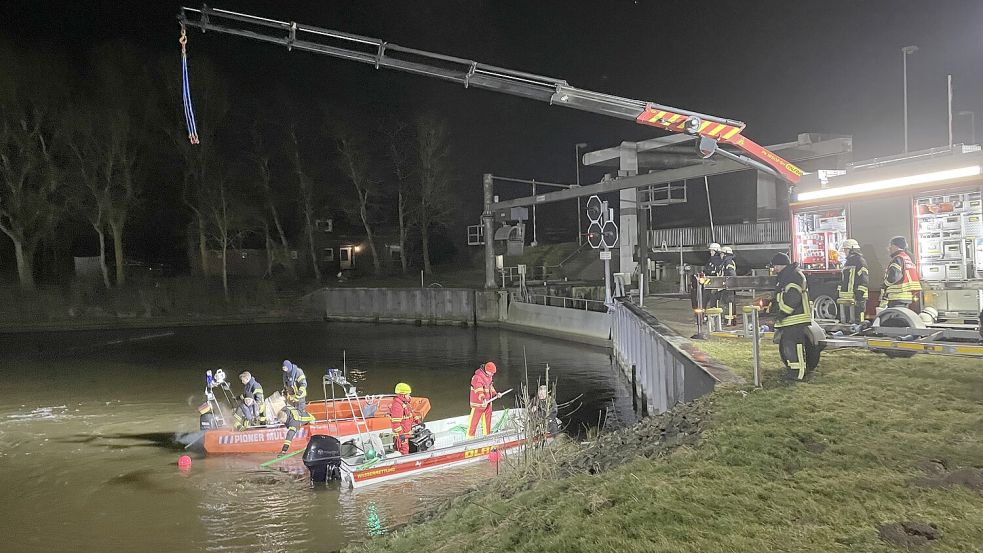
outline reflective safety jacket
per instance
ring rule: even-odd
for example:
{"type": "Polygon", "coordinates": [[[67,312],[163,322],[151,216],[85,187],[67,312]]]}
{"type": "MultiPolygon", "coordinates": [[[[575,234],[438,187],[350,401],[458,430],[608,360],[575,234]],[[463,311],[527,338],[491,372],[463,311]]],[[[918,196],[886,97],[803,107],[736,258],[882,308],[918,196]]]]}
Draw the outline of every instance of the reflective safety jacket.
{"type": "Polygon", "coordinates": [[[496,394],[493,384],[493,377],[482,368],[480,366],[475,372],[471,380],[470,394],[469,397],[470,407],[480,409],[487,407],[484,403],[496,394]]]}
{"type": "Polygon", "coordinates": [[[288,395],[294,396],[294,401],[306,400],[307,392],[307,382],[305,374],[299,366],[291,363],[291,369],[283,374],[283,387],[288,395]]]}
{"type": "Polygon", "coordinates": [[[409,395],[399,394],[393,398],[390,408],[390,413],[391,427],[393,432],[398,435],[407,435],[411,433],[414,424],[419,423],[420,419],[418,415],[412,410],[409,395]]]}
{"type": "Polygon", "coordinates": [[[253,376],[246,384],[243,391],[242,398],[250,397],[255,401],[253,409],[257,414],[261,424],[266,424],[266,408],[264,398],[264,392],[262,387],[253,376]]]}
{"type": "Polygon", "coordinates": [[[793,262],[778,274],[778,290],[775,300],[779,314],[779,319],[774,326],[778,328],[801,324],[809,324],[812,320],[811,307],[808,296],[808,290],[806,277],[798,268],[797,263],[793,262]]]}
{"type": "Polygon", "coordinates": [[[736,267],[735,256],[731,254],[724,254],[720,266],[720,272],[719,276],[737,276],[737,271],[736,267]]]}
{"type": "Polygon", "coordinates": [[[723,273],[724,263],[724,259],[721,254],[712,254],[704,267],[703,272],[705,276],[721,276],[723,273]]]}
{"type": "Polygon", "coordinates": [[[882,288],[882,301],[895,301],[912,302],[916,294],[922,290],[917,268],[907,252],[902,249],[894,253],[885,273],[884,282],[882,288]]]}
{"type": "Polygon", "coordinates": [[[838,287],[838,296],[842,299],[851,299],[855,301],[857,305],[865,305],[868,297],[869,276],[869,272],[865,258],[858,251],[854,250],[848,255],[842,270],[841,282],[838,287]]]}

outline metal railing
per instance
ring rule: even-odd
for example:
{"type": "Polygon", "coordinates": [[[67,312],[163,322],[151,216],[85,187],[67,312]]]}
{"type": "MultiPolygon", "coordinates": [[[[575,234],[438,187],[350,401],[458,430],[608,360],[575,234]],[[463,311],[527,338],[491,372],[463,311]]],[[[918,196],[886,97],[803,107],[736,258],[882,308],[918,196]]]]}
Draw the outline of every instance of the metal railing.
{"type": "Polygon", "coordinates": [[[687,346],[684,340],[653,317],[631,303],[618,300],[612,308],[612,347],[615,359],[631,381],[636,397],[641,395],[650,414],[665,412],[679,402],[689,401],[713,390],[716,379],[686,353],[687,346]]]}
{"type": "Polygon", "coordinates": [[[603,300],[596,300],[584,298],[577,298],[539,294],[526,294],[524,298],[519,295],[514,295],[512,300],[527,303],[555,307],[559,307],[598,312],[607,312],[608,309],[603,300]]]}
{"type": "Polygon", "coordinates": [[[669,248],[684,246],[696,246],[717,242],[721,244],[731,244],[786,243],[790,242],[789,221],[768,221],[766,222],[730,224],[724,225],[715,225],[713,235],[709,226],[695,227],[680,227],[665,229],[650,230],[650,244],[657,249],[663,245],[669,248]]]}

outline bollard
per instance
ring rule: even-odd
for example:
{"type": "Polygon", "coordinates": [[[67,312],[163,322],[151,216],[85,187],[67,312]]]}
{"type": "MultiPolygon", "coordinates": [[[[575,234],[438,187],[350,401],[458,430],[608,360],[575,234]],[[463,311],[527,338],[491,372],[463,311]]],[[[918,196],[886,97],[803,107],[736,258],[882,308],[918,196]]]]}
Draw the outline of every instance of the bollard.
{"type": "Polygon", "coordinates": [[[705,310],[703,303],[703,286],[698,277],[696,289],[697,301],[697,308],[695,312],[697,328],[697,333],[691,338],[698,339],[706,339],[707,337],[703,329],[703,319],[705,310]]]}
{"type": "Polygon", "coordinates": [[[760,370],[760,344],[761,332],[759,324],[759,306],[753,306],[751,312],[751,317],[753,329],[752,357],[753,363],[753,381],[755,387],[761,387],[760,370]]]}

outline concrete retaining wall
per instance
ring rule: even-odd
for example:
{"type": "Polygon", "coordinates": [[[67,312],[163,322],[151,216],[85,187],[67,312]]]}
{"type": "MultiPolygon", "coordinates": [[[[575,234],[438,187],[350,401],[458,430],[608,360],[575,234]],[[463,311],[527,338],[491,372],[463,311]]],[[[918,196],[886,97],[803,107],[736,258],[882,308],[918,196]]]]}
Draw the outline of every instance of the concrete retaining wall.
{"type": "Polygon", "coordinates": [[[576,336],[589,339],[594,344],[609,345],[611,326],[611,318],[609,314],[576,309],[538,305],[511,301],[507,309],[507,318],[504,322],[509,326],[516,326],[550,335],[565,336],[576,336]]]}
{"type": "Polygon", "coordinates": [[[475,324],[477,317],[476,291],[471,289],[431,288],[323,288],[304,297],[308,306],[323,313],[326,319],[348,321],[409,322],[419,321],[430,324],[475,324]]]}

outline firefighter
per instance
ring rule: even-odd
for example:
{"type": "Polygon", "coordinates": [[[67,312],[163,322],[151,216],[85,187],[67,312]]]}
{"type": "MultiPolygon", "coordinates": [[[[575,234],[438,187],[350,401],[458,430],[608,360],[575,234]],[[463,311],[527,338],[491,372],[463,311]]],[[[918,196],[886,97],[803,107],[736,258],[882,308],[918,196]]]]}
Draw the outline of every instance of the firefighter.
{"type": "Polygon", "coordinates": [[[288,360],[284,360],[282,366],[284,395],[288,404],[295,407],[303,412],[306,411],[307,385],[306,377],[302,369],[288,360]]]}
{"type": "Polygon", "coordinates": [[[838,286],[838,296],[843,305],[848,305],[851,300],[855,306],[855,319],[847,322],[852,323],[862,322],[865,318],[865,313],[868,296],[869,272],[866,260],[863,256],[858,241],[854,239],[846,239],[841,246],[846,255],[846,259],[841,271],[841,282],[838,286]]]}
{"type": "Polygon", "coordinates": [[[287,430],[281,450],[281,455],[287,452],[293,439],[302,426],[315,420],[314,416],[307,413],[295,407],[288,405],[281,410],[278,416],[280,422],[286,426],[287,430]]]}
{"type": "Polygon", "coordinates": [[[395,395],[390,406],[390,414],[391,426],[394,436],[394,449],[405,455],[409,453],[409,442],[412,432],[413,426],[420,423],[420,417],[411,409],[411,387],[405,383],[398,383],[395,387],[395,395]]]}
{"type": "Polygon", "coordinates": [[[785,378],[791,380],[803,380],[807,368],[805,352],[806,330],[812,320],[811,307],[809,302],[806,276],[798,268],[797,263],[793,263],[785,253],[778,253],[771,259],[771,269],[779,277],[775,299],[771,305],[771,312],[776,313],[778,317],[775,327],[778,334],[779,352],[786,369],[785,378]]]}
{"type": "Polygon", "coordinates": [[[249,371],[242,371],[239,376],[240,380],[244,386],[243,392],[240,396],[240,405],[234,417],[236,429],[241,430],[257,425],[263,426],[267,425],[266,407],[264,399],[264,393],[262,387],[249,371]]]}
{"type": "Polygon", "coordinates": [[[470,386],[469,402],[471,407],[469,425],[467,437],[471,438],[475,437],[480,422],[483,428],[483,435],[491,434],[492,406],[492,401],[496,394],[493,384],[493,378],[498,369],[492,361],[488,361],[475,370],[470,386]]]}
{"type": "MultiPolygon", "coordinates": [[[[732,247],[728,246],[721,247],[721,254],[720,275],[727,277],[737,276],[737,271],[735,257],[732,247]]],[[[738,326],[735,310],[735,295],[733,291],[723,289],[720,293],[720,299],[724,304],[724,316],[728,326],[738,326]]]]}
{"type": "Polygon", "coordinates": [[[879,307],[883,308],[890,307],[901,307],[910,308],[911,304],[920,296],[921,288],[918,270],[907,251],[907,240],[902,236],[896,236],[889,241],[888,250],[891,256],[891,260],[885,272],[884,281],[881,288],[881,297],[879,307]]]}
{"type": "MultiPolygon", "coordinates": [[[[708,247],[710,257],[700,273],[692,276],[691,283],[691,305],[695,312],[699,309],[698,287],[698,283],[704,283],[703,278],[711,276],[720,276],[722,268],[722,261],[721,248],[718,243],[711,243],[708,247]]],[[[711,302],[716,303],[716,299],[715,294],[703,288],[702,295],[703,310],[716,305],[711,305],[711,302]]],[[[696,313],[697,318],[706,317],[701,313],[696,313]]]]}

